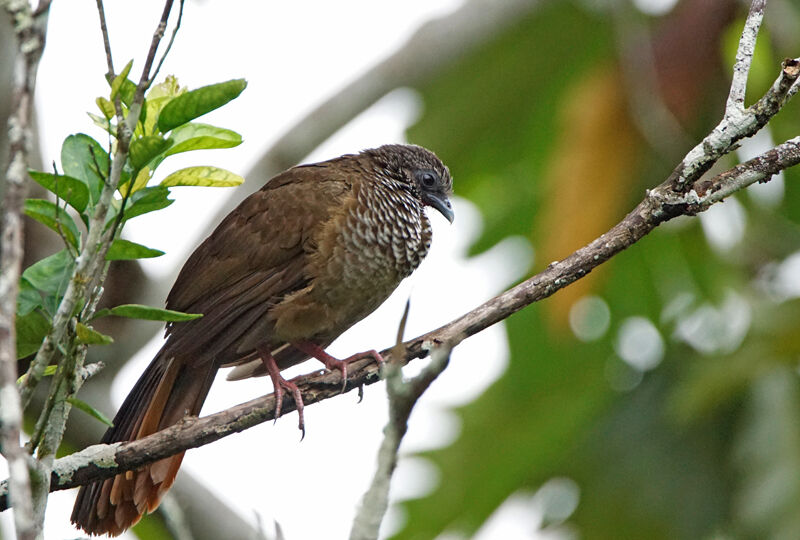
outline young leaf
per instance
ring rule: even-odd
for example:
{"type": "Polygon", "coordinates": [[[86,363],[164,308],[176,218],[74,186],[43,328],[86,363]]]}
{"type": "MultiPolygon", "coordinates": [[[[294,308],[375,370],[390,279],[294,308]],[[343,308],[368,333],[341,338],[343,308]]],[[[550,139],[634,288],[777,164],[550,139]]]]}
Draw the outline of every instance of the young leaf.
{"type": "Polygon", "coordinates": [[[52,192],[71,206],[80,213],[84,212],[89,200],[89,192],[85,183],[75,178],[68,176],[29,170],[29,175],[38,183],[48,190],[52,192]]]}
{"type": "Polygon", "coordinates": [[[128,318],[172,322],[188,321],[202,317],[202,314],[193,314],[141,305],[135,304],[125,304],[109,309],[108,308],[100,310],[96,313],[94,318],[97,318],[109,315],[114,315],[128,318]]]}
{"type": "Polygon", "coordinates": [[[115,77],[111,84],[111,91],[110,98],[112,102],[115,99],[123,84],[127,79],[128,74],[129,74],[133,64],[133,58],[126,64],[121,73],[115,77]]]}
{"type": "Polygon", "coordinates": [[[50,328],[50,321],[38,311],[33,311],[24,316],[16,318],[16,338],[17,358],[23,358],[37,351],[50,328]]]}
{"type": "Polygon", "coordinates": [[[142,121],[143,127],[143,134],[154,134],[157,130],[157,123],[160,112],[173,98],[186,92],[186,88],[181,88],[176,77],[170,75],[166,77],[165,81],[152,86],[148,92],[142,112],[146,119],[142,121]]]}
{"type": "Polygon", "coordinates": [[[115,132],[114,125],[110,121],[103,117],[98,115],[86,112],[94,124],[109,133],[115,132]]]}
{"type": "Polygon", "coordinates": [[[89,189],[90,201],[92,205],[97,201],[108,171],[110,161],[107,153],[97,141],[85,134],[75,134],[67,137],[62,145],[61,158],[62,166],[65,173],[85,183],[89,189]]]}
{"type": "Polygon", "coordinates": [[[128,260],[158,257],[164,254],[164,252],[156,249],[152,249],[142,245],[122,239],[116,239],[111,245],[106,255],[106,260],[128,260]]]}
{"type": "Polygon", "coordinates": [[[164,208],[175,202],[171,199],[168,199],[169,189],[162,186],[153,186],[144,188],[134,192],[131,196],[125,210],[125,219],[130,219],[137,216],[164,208]]]}
{"type": "Polygon", "coordinates": [[[151,160],[161,154],[172,145],[172,141],[168,139],[164,139],[157,135],[148,135],[135,139],[130,146],[130,162],[134,169],[139,170],[146,166],[151,160]]]}
{"type": "Polygon", "coordinates": [[[69,244],[78,249],[80,234],[75,223],[70,215],[61,208],[49,201],[38,199],[27,199],[24,204],[24,213],[28,216],[38,221],[53,230],[62,235],[69,244]]]}
{"type": "Polygon", "coordinates": [[[145,187],[151,177],[151,172],[150,168],[145,166],[138,173],[132,184],[129,182],[119,186],[119,192],[123,197],[127,195],[129,188],[133,194],[134,193],[145,187]]]}
{"type": "Polygon", "coordinates": [[[76,332],[78,340],[82,343],[86,344],[105,345],[113,342],[113,337],[103,334],[84,324],[79,322],[76,326],[76,332]]]}
{"type": "Polygon", "coordinates": [[[190,167],[176,171],[165,178],[159,185],[168,187],[177,186],[194,186],[217,187],[225,187],[236,186],[240,184],[245,180],[242,177],[223,169],[209,166],[198,166],[194,167],[190,167]]]}
{"type": "Polygon", "coordinates": [[[161,111],[158,121],[159,131],[165,133],[194,119],[222,106],[234,99],[243,91],[247,84],[243,78],[203,87],[187,92],[172,99],[161,111]]]}
{"type": "Polygon", "coordinates": [[[75,397],[68,397],[66,401],[78,409],[88,414],[98,420],[102,423],[110,427],[113,427],[113,422],[100,412],[85,402],[75,397]]]}
{"type": "MultiPolygon", "coordinates": [[[[96,103],[101,112],[107,121],[115,117],[115,113],[116,114],[114,105],[107,99],[103,97],[96,98],[96,103]]],[[[104,123],[107,127],[108,122],[104,123]]]]}
{"type": "Polygon", "coordinates": [[[165,154],[165,156],[176,154],[182,152],[204,149],[214,149],[234,147],[242,143],[241,135],[233,131],[201,123],[189,123],[178,127],[173,130],[171,136],[174,144],[165,154]]]}

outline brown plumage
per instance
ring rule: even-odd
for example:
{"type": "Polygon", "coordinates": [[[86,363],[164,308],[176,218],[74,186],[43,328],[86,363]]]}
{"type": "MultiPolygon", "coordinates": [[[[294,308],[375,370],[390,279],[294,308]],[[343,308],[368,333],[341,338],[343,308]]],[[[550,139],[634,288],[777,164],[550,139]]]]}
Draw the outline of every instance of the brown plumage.
{"type": "MultiPolygon", "coordinates": [[[[198,415],[218,368],[235,365],[229,380],[270,374],[280,404],[283,388],[291,391],[302,416],[302,401],[296,386],[282,378],[279,371],[314,356],[345,375],[347,362],[357,357],[378,356],[373,350],[338,362],[322,350],[347,329],[377,308],[428,253],[432,231],[423,207],[432,206],[452,222],[453,215],[448,197],[452,187],[449,171],[434,154],[416,145],[389,145],[319,163],[295,167],[275,177],[231,212],[188,259],[167,299],[167,308],[205,315],[198,320],[167,325],[167,341],[132,389],[101,442],[107,443],[140,439],[176,423],[185,416],[198,415]]],[[[145,511],[152,512],[174,481],[184,453],[79,489],[71,521],[90,534],[118,535],[139,520],[145,511]]]]}

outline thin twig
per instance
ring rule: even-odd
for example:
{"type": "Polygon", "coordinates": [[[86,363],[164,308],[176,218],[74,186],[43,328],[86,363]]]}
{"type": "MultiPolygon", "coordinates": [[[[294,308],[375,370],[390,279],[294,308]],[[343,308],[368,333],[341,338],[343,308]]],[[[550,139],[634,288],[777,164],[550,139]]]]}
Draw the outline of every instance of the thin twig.
{"type": "Polygon", "coordinates": [[[106,57],[108,72],[107,70],[107,75],[112,81],[116,74],[113,65],[113,58],[105,15],[103,0],[96,0],[97,8],[99,16],[101,32],[106,57]]]}
{"type": "Polygon", "coordinates": [[[184,8],[184,0],[180,0],[178,16],[176,23],[169,41],[155,69],[149,79],[149,84],[152,84],[155,80],[167,56],[171,49],[181,25],[184,8]]]}
{"type": "Polygon", "coordinates": [[[744,110],[744,105],[747,83],[758,33],[763,19],[766,0],[753,0],[740,39],[733,68],[732,82],[726,105],[725,117],[741,114],[744,110]]]}

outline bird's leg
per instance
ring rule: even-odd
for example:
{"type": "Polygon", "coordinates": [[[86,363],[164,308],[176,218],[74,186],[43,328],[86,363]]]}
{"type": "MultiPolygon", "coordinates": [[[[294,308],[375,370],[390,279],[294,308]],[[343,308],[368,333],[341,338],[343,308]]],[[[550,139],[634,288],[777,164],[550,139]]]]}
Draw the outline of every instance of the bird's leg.
{"type": "Polygon", "coordinates": [[[283,378],[278,367],[276,362],[269,349],[265,347],[258,347],[258,352],[273,383],[276,402],[275,417],[276,422],[281,413],[282,404],[284,392],[284,388],[290,392],[294,399],[299,418],[299,428],[302,433],[301,439],[305,437],[304,418],[304,405],[302,396],[297,385],[283,378]]]}
{"type": "Polygon", "coordinates": [[[369,357],[374,359],[379,366],[384,365],[384,360],[380,354],[374,349],[356,354],[344,359],[337,359],[326,352],[320,347],[312,342],[304,341],[297,341],[290,344],[302,352],[311,356],[322,362],[330,371],[337,370],[341,372],[343,381],[342,388],[343,393],[345,389],[347,380],[347,365],[357,360],[369,357]]]}

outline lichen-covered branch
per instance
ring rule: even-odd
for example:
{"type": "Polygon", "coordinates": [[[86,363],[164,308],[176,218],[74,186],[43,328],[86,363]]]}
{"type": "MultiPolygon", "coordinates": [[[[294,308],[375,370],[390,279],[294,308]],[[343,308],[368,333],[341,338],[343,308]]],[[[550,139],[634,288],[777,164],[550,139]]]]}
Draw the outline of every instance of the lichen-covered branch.
{"type": "Polygon", "coordinates": [[[747,82],[754,52],[757,36],[763,19],[766,0],[754,0],[751,5],[740,39],[733,69],[732,81],[726,107],[726,115],[739,113],[744,110],[744,105],[747,82]]]}
{"type": "Polygon", "coordinates": [[[8,462],[13,502],[17,510],[14,515],[17,538],[35,538],[41,531],[36,522],[31,494],[28,455],[20,445],[20,435],[22,424],[22,410],[20,397],[16,385],[17,374],[16,363],[15,314],[23,255],[23,239],[22,210],[27,191],[26,185],[32,134],[31,118],[38,65],[44,49],[49,10],[49,1],[42,1],[34,12],[27,0],[7,0],[0,3],[12,20],[17,44],[11,114],[8,121],[9,157],[3,189],[2,224],[0,243],[0,450],[8,462]]]}
{"type": "Polygon", "coordinates": [[[350,540],[369,540],[378,538],[380,527],[389,505],[389,496],[392,478],[397,464],[399,447],[407,430],[409,417],[418,400],[436,378],[442,373],[449,363],[450,353],[449,347],[437,347],[431,353],[431,361],[418,375],[407,381],[403,380],[401,368],[395,364],[386,365],[387,390],[389,405],[389,420],[384,429],[384,437],[378,450],[376,470],[369,488],[362,498],[361,505],[354,519],[350,534],[350,540]]]}

